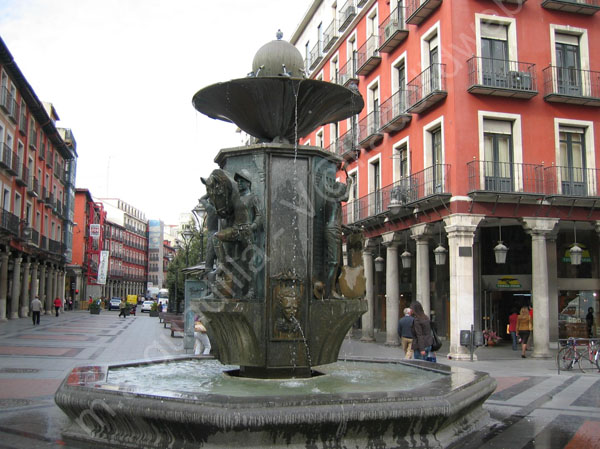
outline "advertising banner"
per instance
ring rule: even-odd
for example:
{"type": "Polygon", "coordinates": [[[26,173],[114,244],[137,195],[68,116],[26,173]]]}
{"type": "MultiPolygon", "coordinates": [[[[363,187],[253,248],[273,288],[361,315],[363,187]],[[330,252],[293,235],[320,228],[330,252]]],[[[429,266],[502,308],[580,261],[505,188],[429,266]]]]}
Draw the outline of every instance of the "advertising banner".
{"type": "Polygon", "coordinates": [[[90,236],[94,239],[99,239],[100,237],[100,224],[90,224],[90,236]]]}
{"type": "Polygon", "coordinates": [[[100,251],[100,261],[98,269],[98,275],[97,284],[106,284],[109,260],[109,251],[100,251]]]}

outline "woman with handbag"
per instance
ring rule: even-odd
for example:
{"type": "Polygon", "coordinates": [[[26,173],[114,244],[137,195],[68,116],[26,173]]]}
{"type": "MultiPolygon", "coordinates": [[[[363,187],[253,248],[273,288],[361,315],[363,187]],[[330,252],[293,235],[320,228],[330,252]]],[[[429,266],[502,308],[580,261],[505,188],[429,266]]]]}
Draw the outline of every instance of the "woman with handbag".
{"type": "Polygon", "coordinates": [[[426,360],[433,344],[433,340],[430,321],[428,316],[426,315],[422,306],[417,300],[410,305],[414,317],[413,326],[413,337],[412,348],[414,352],[414,358],[417,359],[426,360]]]}
{"type": "Polygon", "coordinates": [[[517,328],[516,335],[521,338],[522,352],[521,358],[526,358],[527,343],[532,329],[532,320],[529,309],[526,305],[520,308],[520,312],[517,318],[517,328]]]}

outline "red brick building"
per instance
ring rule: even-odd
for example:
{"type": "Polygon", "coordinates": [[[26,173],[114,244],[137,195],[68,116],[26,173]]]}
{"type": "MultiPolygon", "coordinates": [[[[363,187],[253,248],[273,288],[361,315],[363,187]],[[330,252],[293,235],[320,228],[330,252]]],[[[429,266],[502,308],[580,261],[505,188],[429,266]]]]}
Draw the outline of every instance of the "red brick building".
{"type": "Polygon", "coordinates": [[[599,203],[600,93],[600,5],[597,0],[350,0],[331,4],[315,0],[290,41],[302,51],[310,78],[357,86],[365,100],[365,108],[357,117],[319,128],[300,142],[324,147],[348,160],[348,173],[354,180],[351,199],[345,206],[344,223],[362,226],[367,239],[364,254],[369,312],[362,319],[363,338],[372,339],[374,329],[385,330],[388,344],[398,344],[396,326],[401,309],[417,299],[436,320],[440,333],[450,339],[450,354],[458,359],[467,355],[458,342],[461,329],[491,329],[503,335],[511,308],[530,303],[534,310],[535,356],[545,356],[555,340],[582,332],[588,307],[592,307],[598,323],[600,280],[599,203]],[[580,263],[572,254],[575,242],[584,255],[580,263]],[[494,257],[508,247],[506,262],[498,263],[494,257]],[[377,271],[373,262],[378,257],[384,270],[377,271]],[[436,254],[446,258],[436,263],[436,254]]]}
{"type": "Polygon", "coordinates": [[[65,268],[71,257],[71,238],[76,159],[76,143],[70,130],[57,127],[58,115],[51,104],[41,102],[28,82],[4,42],[0,39],[0,264],[0,320],[27,316],[30,301],[37,295],[45,305],[46,313],[50,313],[54,297],[65,298],[65,268]]]}

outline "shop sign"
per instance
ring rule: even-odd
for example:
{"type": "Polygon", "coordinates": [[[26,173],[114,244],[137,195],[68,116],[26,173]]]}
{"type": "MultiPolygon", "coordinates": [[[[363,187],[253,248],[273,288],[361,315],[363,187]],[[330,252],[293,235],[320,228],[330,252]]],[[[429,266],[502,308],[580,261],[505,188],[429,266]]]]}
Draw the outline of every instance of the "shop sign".
{"type": "Polygon", "coordinates": [[[90,224],[90,236],[94,239],[99,239],[100,235],[100,224],[90,224]]]}
{"type": "Polygon", "coordinates": [[[498,288],[514,288],[521,289],[522,287],[521,282],[516,278],[509,276],[505,276],[503,277],[498,279],[496,286],[498,288]]]}

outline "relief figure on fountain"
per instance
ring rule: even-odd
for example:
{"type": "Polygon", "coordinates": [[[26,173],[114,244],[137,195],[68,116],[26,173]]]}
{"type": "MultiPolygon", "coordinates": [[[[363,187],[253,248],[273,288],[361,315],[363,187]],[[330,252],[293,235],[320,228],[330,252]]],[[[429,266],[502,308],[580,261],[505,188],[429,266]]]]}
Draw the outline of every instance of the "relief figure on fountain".
{"type": "Polygon", "coordinates": [[[342,228],[341,203],[348,201],[352,185],[352,178],[347,175],[347,185],[336,180],[335,171],[333,167],[329,167],[325,173],[324,192],[326,200],[325,203],[325,234],[327,267],[327,271],[325,283],[325,298],[340,297],[336,287],[336,282],[339,275],[339,269],[341,265],[342,228]]]}
{"type": "Polygon", "coordinates": [[[245,203],[241,200],[237,184],[230,174],[221,169],[215,169],[207,179],[201,178],[202,182],[206,185],[207,194],[220,219],[219,230],[212,236],[212,242],[217,258],[217,268],[214,275],[216,291],[213,293],[226,298],[244,298],[249,292],[252,278],[249,265],[249,253],[248,248],[252,246],[252,235],[250,215],[248,208],[245,203]]]}

